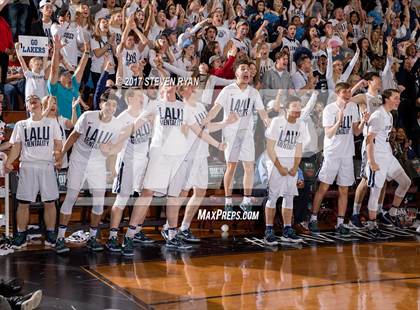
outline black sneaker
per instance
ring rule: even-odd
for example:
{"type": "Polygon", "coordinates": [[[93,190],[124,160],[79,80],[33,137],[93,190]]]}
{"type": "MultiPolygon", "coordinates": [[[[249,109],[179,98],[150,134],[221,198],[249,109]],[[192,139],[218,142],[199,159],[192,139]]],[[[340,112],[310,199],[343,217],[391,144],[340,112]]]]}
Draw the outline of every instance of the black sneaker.
{"type": "Polygon", "coordinates": [[[86,245],[86,247],[92,251],[97,252],[103,251],[104,249],[101,243],[99,243],[95,237],[90,237],[87,242],[86,245]]]}
{"type": "Polygon", "coordinates": [[[182,240],[176,237],[175,237],[170,240],[166,241],[166,248],[172,249],[183,250],[188,250],[192,248],[192,246],[187,244],[182,240]]]}
{"type": "Polygon", "coordinates": [[[283,229],[283,233],[281,237],[281,240],[287,242],[298,243],[303,242],[303,239],[299,238],[296,234],[293,228],[289,226],[288,226],[283,229]]]}
{"type": "Polygon", "coordinates": [[[47,231],[45,236],[45,240],[44,242],[45,246],[47,246],[54,247],[56,242],[57,236],[54,231],[47,231]]]}
{"type": "Polygon", "coordinates": [[[270,229],[265,231],[264,243],[269,246],[274,246],[278,245],[277,237],[274,233],[274,231],[270,229]]]}
{"type": "Polygon", "coordinates": [[[123,256],[130,257],[134,256],[134,249],[133,242],[133,238],[125,237],[124,236],[124,240],[122,245],[121,252],[123,256]]]}
{"type": "Polygon", "coordinates": [[[394,226],[391,220],[390,221],[390,217],[389,213],[385,213],[385,214],[381,212],[377,214],[377,219],[376,219],[378,224],[382,226],[388,227],[392,227],[394,226]]]}
{"type": "Polygon", "coordinates": [[[108,251],[113,252],[121,252],[121,248],[119,244],[118,239],[116,237],[112,237],[108,239],[105,246],[108,251]]]}
{"type": "Polygon", "coordinates": [[[190,229],[188,227],[188,229],[181,231],[180,229],[177,235],[178,238],[183,240],[187,242],[197,243],[201,241],[200,238],[197,237],[193,235],[190,229]]]}
{"type": "Polygon", "coordinates": [[[310,221],[308,225],[308,229],[309,229],[311,233],[317,234],[321,232],[320,231],[317,224],[317,221],[310,221]]]}
{"type": "Polygon", "coordinates": [[[242,202],[240,205],[241,210],[244,212],[248,212],[252,211],[252,204],[251,202],[247,203],[242,202]]]}
{"type": "Polygon", "coordinates": [[[24,296],[16,296],[8,298],[7,299],[12,309],[16,309],[29,310],[35,309],[40,305],[42,298],[42,292],[43,291],[39,290],[28,294],[24,296]]]}
{"type": "Polygon", "coordinates": [[[353,214],[351,217],[349,224],[349,228],[356,230],[360,230],[365,228],[365,227],[362,223],[360,219],[360,218],[359,214],[353,214]]]}
{"type": "Polygon", "coordinates": [[[169,239],[169,230],[167,229],[162,228],[161,230],[161,234],[165,241],[168,241],[169,239]]]}
{"type": "Polygon", "coordinates": [[[393,226],[400,228],[402,228],[402,224],[401,224],[399,219],[396,215],[395,217],[390,215],[388,211],[383,217],[389,222],[392,223],[393,226]]]}
{"type": "Polygon", "coordinates": [[[233,210],[233,205],[229,203],[225,203],[224,210],[224,211],[228,212],[232,212],[234,209],[233,210]]]}
{"type": "Polygon", "coordinates": [[[65,253],[70,251],[70,250],[65,244],[65,239],[63,238],[57,238],[55,246],[55,250],[57,254],[60,254],[65,253]]]}
{"type": "Polygon", "coordinates": [[[23,283],[23,281],[19,279],[13,279],[11,280],[6,282],[2,280],[0,282],[0,290],[2,294],[2,296],[7,297],[14,296],[19,293],[22,289],[23,283]]]}
{"type": "Polygon", "coordinates": [[[20,249],[27,246],[27,234],[23,232],[17,232],[17,234],[13,237],[12,242],[12,248],[15,249],[20,249]]]}
{"type": "Polygon", "coordinates": [[[346,228],[344,224],[340,224],[337,228],[336,226],[336,233],[341,236],[344,237],[350,237],[351,235],[350,231],[347,227],[346,228]]]}
{"type": "Polygon", "coordinates": [[[386,240],[390,238],[384,234],[379,230],[377,226],[375,226],[368,229],[369,236],[370,235],[374,238],[378,240],[386,240]]]}
{"type": "Polygon", "coordinates": [[[134,235],[134,237],[133,241],[136,243],[150,244],[155,242],[156,241],[146,236],[142,230],[140,231],[134,235]]]}

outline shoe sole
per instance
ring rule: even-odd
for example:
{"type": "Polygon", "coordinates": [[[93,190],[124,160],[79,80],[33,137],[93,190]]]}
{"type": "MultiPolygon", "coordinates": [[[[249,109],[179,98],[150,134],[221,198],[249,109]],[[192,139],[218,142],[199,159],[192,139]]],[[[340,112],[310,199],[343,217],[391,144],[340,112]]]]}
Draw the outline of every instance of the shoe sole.
{"type": "Polygon", "coordinates": [[[155,241],[153,240],[138,240],[134,239],[134,241],[133,239],[134,243],[148,244],[155,243],[155,241]]]}
{"type": "Polygon", "coordinates": [[[121,252],[121,249],[114,249],[107,247],[106,246],[107,251],[114,253],[119,252],[121,252]]]}
{"type": "Polygon", "coordinates": [[[21,308],[23,310],[31,310],[35,309],[40,305],[42,298],[42,292],[43,291],[39,290],[35,292],[34,292],[29,300],[26,300],[26,301],[22,303],[21,308]]]}
{"type": "Polygon", "coordinates": [[[277,246],[278,244],[278,242],[277,241],[271,242],[267,242],[269,241],[264,240],[264,244],[268,245],[269,246],[277,246]]]}
{"type": "Polygon", "coordinates": [[[71,250],[68,248],[64,248],[66,249],[57,250],[56,248],[56,253],[59,254],[61,254],[69,252],[71,250]]]}
{"type": "Polygon", "coordinates": [[[391,223],[387,224],[380,222],[377,223],[380,225],[386,227],[393,227],[395,226],[391,223]]]}
{"type": "Polygon", "coordinates": [[[171,249],[182,250],[180,251],[184,250],[188,250],[192,248],[191,246],[187,247],[183,246],[182,247],[174,245],[170,245],[166,244],[166,248],[171,249]]]}
{"type": "Polygon", "coordinates": [[[15,245],[13,245],[10,247],[13,249],[21,249],[25,247],[27,247],[27,243],[25,243],[19,246],[15,245]]]}
{"type": "Polygon", "coordinates": [[[133,257],[134,255],[134,253],[127,253],[121,252],[122,256],[127,257],[133,257]]]}
{"type": "Polygon", "coordinates": [[[190,239],[185,237],[181,235],[178,235],[178,237],[184,241],[192,243],[200,243],[201,241],[201,239],[190,239]]]}
{"type": "Polygon", "coordinates": [[[103,248],[94,248],[87,246],[86,246],[90,251],[97,252],[101,252],[105,249],[103,248]]]}
{"type": "Polygon", "coordinates": [[[285,242],[298,243],[300,243],[304,241],[301,239],[295,239],[289,238],[282,236],[281,235],[280,239],[285,242]]]}
{"type": "Polygon", "coordinates": [[[55,243],[56,242],[52,243],[48,241],[44,241],[44,246],[49,247],[55,247],[55,243]]]}

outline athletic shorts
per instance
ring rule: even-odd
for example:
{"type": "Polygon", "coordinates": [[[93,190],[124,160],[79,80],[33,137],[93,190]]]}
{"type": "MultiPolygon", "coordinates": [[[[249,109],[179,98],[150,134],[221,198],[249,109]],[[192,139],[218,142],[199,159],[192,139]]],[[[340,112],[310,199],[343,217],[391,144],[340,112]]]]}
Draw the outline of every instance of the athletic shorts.
{"type": "Polygon", "coordinates": [[[390,181],[402,173],[406,173],[405,172],[398,160],[391,154],[375,154],[375,160],[379,167],[379,171],[373,172],[368,164],[366,167],[366,174],[369,188],[370,187],[382,188],[386,180],[390,181]]]}
{"type": "Polygon", "coordinates": [[[193,159],[189,166],[191,167],[187,180],[186,187],[185,185],[184,190],[189,190],[192,188],[207,189],[208,185],[208,164],[207,157],[202,157],[204,158],[197,158],[193,159]]]}
{"type": "Polygon", "coordinates": [[[188,163],[185,159],[185,155],[175,156],[155,154],[151,154],[144,179],[144,183],[143,188],[162,194],[177,197],[185,186],[187,179],[188,163]]]}
{"type": "Polygon", "coordinates": [[[106,178],[106,162],[83,162],[72,160],[70,160],[69,164],[67,180],[67,188],[73,190],[80,191],[80,189],[99,190],[106,190],[107,185],[106,178]]]}
{"type": "Polygon", "coordinates": [[[241,130],[232,135],[230,134],[224,134],[224,141],[227,145],[227,146],[224,152],[226,162],[251,161],[255,161],[255,149],[254,138],[253,134],[248,131],[250,130],[241,130]]]}
{"type": "MultiPolygon", "coordinates": [[[[279,197],[292,196],[297,196],[298,194],[297,184],[298,178],[298,173],[294,176],[288,175],[283,177],[270,159],[267,163],[267,170],[269,179],[268,184],[268,196],[269,200],[275,203],[279,197]]],[[[293,167],[293,159],[286,164],[282,158],[281,164],[289,170],[293,167]]]]}
{"type": "Polygon", "coordinates": [[[41,201],[53,201],[59,198],[58,184],[54,166],[54,163],[25,163],[21,162],[19,170],[19,178],[16,196],[17,200],[32,202],[36,202],[36,198],[39,192],[41,196],[41,201]]]}
{"type": "Polygon", "coordinates": [[[116,167],[117,175],[114,180],[112,192],[116,194],[120,194],[126,196],[132,195],[135,191],[140,192],[143,186],[143,182],[148,162],[147,155],[141,157],[137,157],[134,159],[130,159],[118,158],[116,163],[116,167]]]}
{"type": "Polygon", "coordinates": [[[353,185],[355,181],[353,161],[353,157],[339,158],[332,158],[324,157],[321,169],[319,173],[318,178],[321,182],[331,185],[336,181],[337,186],[349,186],[353,185]]]}

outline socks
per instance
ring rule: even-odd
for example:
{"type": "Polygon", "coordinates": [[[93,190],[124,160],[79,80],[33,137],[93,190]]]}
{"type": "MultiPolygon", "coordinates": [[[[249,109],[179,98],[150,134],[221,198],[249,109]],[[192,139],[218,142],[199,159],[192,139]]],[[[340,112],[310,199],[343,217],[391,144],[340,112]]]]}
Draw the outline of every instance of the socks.
{"type": "Polygon", "coordinates": [[[397,213],[398,208],[394,206],[393,205],[389,211],[389,214],[394,217],[398,214],[397,213]]]}
{"type": "Polygon", "coordinates": [[[273,230],[273,224],[266,224],[265,234],[266,232],[266,234],[272,232],[273,230]]]}
{"type": "Polygon", "coordinates": [[[167,221],[163,226],[163,230],[168,230],[169,229],[169,225],[167,221]]]}
{"type": "Polygon", "coordinates": [[[243,199],[242,203],[245,204],[251,204],[251,197],[249,196],[244,196],[243,199]]]}
{"type": "Polygon", "coordinates": [[[169,228],[168,232],[169,240],[171,240],[176,236],[177,232],[177,228],[169,228]]]}
{"type": "Polygon", "coordinates": [[[353,208],[353,215],[358,215],[360,213],[361,205],[362,204],[354,203],[353,208]]]}
{"type": "Polygon", "coordinates": [[[382,204],[378,204],[378,207],[377,212],[380,213],[384,213],[383,209],[383,205],[382,204]]]}
{"type": "Polygon", "coordinates": [[[67,227],[66,225],[59,225],[58,230],[58,234],[57,236],[58,240],[60,238],[65,238],[65,235],[67,227]]]}
{"type": "Polygon", "coordinates": [[[136,230],[136,234],[140,232],[142,229],[142,224],[138,224],[136,230]]]}
{"type": "Polygon", "coordinates": [[[367,224],[368,229],[372,229],[377,227],[377,225],[376,220],[369,220],[368,219],[367,224]]]}
{"type": "Polygon", "coordinates": [[[180,228],[181,231],[185,231],[185,230],[189,229],[190,225],[191,224],[183,221],[180,228]]]}
{"type": "Polygon", "coordinates": [[[291,227],[291,224],[284,224],[284,226],[283,224],[284,228],[289,227],[291,227]]]}
{"type": "Polygon", "coordinates": [[[317,222],[317,214],[311,214],[310,221],[311,222],[317,222]]]}
{"type": "Polygon", "coordinates": [[[97,227],[91,227],[91,225],[89,230],[90,236],[90,238],[96,238],[97,234],[97,227]]]}
{"type": "Polygon", "coordinates": [[[228,205],[228,204],[232,205],[233,204],[232,201],[232,197],[230,196],[226,196],[225,199],[225,204],[228,205]]]}
{"type": "Polygon", "coordinates": [[[18,229],[18,233],[25,233],[26,231],[26,229],[22,230],[18,228],[17,231],[18,229]]]}
{"type": "Polygon", "coordinates": [[[130,239],[134,238],[134,236],[136,232],[137,227],[133,226],[130,225],[128,228],[125,236],[128,238],[132,238],[130,239]]]}
{"type": "Polygon", "coordinates": [[[113,238],[117,238],[118,234],[118,229],[116,228],[112,228],[111,230],[110,228],[109,239],[113,238]]]}
{"type": "Polygon", "coordinates": [[[344,223],[344,217],[342,217],[338,216],[337,219],[337,227],[338,227],[344,223]]]}

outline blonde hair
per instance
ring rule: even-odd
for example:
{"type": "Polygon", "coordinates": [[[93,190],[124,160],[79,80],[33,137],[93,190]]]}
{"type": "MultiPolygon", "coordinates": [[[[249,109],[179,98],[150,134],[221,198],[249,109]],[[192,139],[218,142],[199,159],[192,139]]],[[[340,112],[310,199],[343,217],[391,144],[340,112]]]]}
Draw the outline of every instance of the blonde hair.
{"type": "Polygon", "coordinates": [[[48,102],[51,97],[54,98],[56,106],[57,104],[57,98],[55,96],[49,95],[47,95],[43,97],[41,101],[42,110],[45,111],[47,109],[48,103],[48,102]]]}
{"type": "Polygon", "coordinates": [[[29,66],[31,67],[33,66],[35,61],[39,61],[43,62],[43,59],[40,57],[34,57],[32,58],[31,58],[29,62],[29,66]]]}

